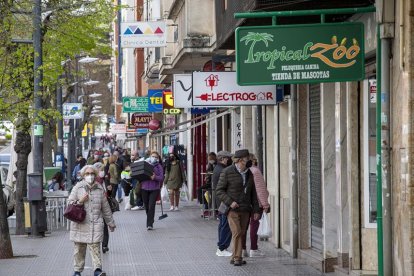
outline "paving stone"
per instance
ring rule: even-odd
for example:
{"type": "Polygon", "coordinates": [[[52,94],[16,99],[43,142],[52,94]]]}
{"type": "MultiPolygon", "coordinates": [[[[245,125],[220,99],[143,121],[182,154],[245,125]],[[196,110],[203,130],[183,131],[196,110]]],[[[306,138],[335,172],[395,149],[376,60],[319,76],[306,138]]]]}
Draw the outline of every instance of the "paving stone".
{"type": "MultiPolygon", "coordinates": [[[[216,257],[217,230],[218,220],[205,220],[200,217],[200,208],[194,204],[190,203],[176,212],[167,212],[168,217],[162,220],[157,220],[161,213],[158,205],[153,231],[147,231],[145,225],[146,218],[144,210],[132,211],[122,210],[114,214],[117,227],[114,233],[110,233],[109,252],[103,255],[103,270],[109,275],[119,276],[128,275],[158,276],[212,275],[258,275],[262,276],[273,275],[323,275],[300,260],[292,259],[284,250],[276,248],[271,242],[259,241],[259,248],[267,255],[263,258],[246,258],[247,265],[236,267],[229,264],[229,257],[216,257]]],[[[44,238],[29,238],[25,236],[12,236],[13,251],[16,258],[4,260],[0,260],[0,276],[41,275],[47,276],[66,275],[73,275],[73,244],[69,239],[69,232],[64,229],[51,232],[44,238]]],[[[85,270],[81,275],[93,275],[91,259],[87,253],[85,270]]]]}

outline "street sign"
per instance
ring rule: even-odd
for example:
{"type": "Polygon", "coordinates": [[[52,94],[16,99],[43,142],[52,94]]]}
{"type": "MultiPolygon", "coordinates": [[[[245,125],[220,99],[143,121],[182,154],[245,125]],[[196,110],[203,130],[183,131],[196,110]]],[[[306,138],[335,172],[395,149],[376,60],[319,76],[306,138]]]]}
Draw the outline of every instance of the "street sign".
{"type": "Polygon", "coordinates": [[[193,106],[206,106],[210,107],[225,106],[263,105],[276,105],[276,85],[248,86],[239,86],[236,81],[236,72],[193,72],[193,106]]]}
{"type": "Polygon", "coordinates": [[[84,115],[82,104],[83,103],[66,103],[64,104],[63,105],[63,119],[82,119],[84,115]]]}
{"type": "Polygon", "coordinates": [[[122,108],[122,112],[125,113],[143,112],[144,113],[148,112],[148,97],[123,97],[122,99],[123,103],[122,108]]]}
{"type": "Polygon", "coordinates": [[[237,82],[240,85],[284,84],[303,83],[340,82],[362,80],[364,76],[364,27],[362,23],[330,23],[327,24],[287,25],[273,26],[239,27],[236,31],[236,48],[237,82]]]}

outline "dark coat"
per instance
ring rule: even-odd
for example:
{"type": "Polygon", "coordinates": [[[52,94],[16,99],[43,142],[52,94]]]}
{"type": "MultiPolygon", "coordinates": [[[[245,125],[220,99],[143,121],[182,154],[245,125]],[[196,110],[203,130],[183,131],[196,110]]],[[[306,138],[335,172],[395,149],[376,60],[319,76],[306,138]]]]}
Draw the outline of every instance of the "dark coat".
{"type": "Polygon", "coordinates": [[[238,171],[234,164],[224,169],[220,175],[216,190],[216,195],[219,200],[223,202],[229,207],[234,201],[240,206],[232,211],[239,212],[250,212],[259,213],[260,209],[255,188],[253,176],[249,169],[246,173],[246,183],[243,187],[243,180],[242,176],[238,171]]]}
{"type": "MultiPolygon", "coordinates": [[[[219,181],[220,175],[224,168],[226,168],[227,167],[223,164],[219,162],[218,162],[216,166],[214,168],[212,177],[211,178],[212,188],[215,192],[218,183],[219,181]]],[[[215,199],[215,203],[217,208],[220,206],[221,200],[220,201],[216,195],[215,199]]]]}

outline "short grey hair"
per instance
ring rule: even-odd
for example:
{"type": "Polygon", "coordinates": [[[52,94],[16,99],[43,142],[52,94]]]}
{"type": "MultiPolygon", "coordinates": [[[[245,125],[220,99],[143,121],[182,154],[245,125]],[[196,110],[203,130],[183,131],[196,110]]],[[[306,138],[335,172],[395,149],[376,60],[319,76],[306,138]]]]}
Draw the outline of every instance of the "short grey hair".
{"type": "Polygon", "coordinates": [[[99,171],[97,170],[95,166],[91,165],[86,165],[81,169],[80,173],[83,178],[87,169],[92,169],[94,172],[95,176],[98,176],[99,171]]]}

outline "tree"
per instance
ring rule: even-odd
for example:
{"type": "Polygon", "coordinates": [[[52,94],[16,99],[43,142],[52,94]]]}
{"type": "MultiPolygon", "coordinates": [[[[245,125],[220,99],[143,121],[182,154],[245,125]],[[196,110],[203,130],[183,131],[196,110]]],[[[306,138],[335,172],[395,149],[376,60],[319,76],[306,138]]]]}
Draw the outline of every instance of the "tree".
{"type": "MultiPolygon", "coordinates": [[[[55,108],[55,90],[58,84],[58,78],[63,72],[62,61],[75,58],[79,54],[92,55],[103,57],[108,56],[111,52],[109,41],[110,24],[114,14],[114,8],[110,1],[102,0],[89,1],[67,0],[50,0],[44,2],[43,27],[43,64],[42,69],[44,74],[42,95],[45,108],[41,110],[38,114],[46,124],[54,125],[60,114],[55,108]]],[[[33,4],[32,0],[1,0],[0,5],[0,120],[8,120],[14,122],[17,130],[15,151],[18,153],[17,166],[16,195],[16,234],[24,234],[23,198],[26,194],[26,184],[28,156],[31,150],[31,137],[30,133],[33,120],[33,49],[31,45],[24,45],[13,43],[13,38],[23,30],[30,29],[31,17],[24,14],[20,17],[11,11],[26,11],[29,15],[33,4]],[[27,24],[22,24],[23,18],[28,19],[27,24]]],[[[9,234],[2,231],[0,238],[0,252],[8,248],[9,234]]],[[[7,225],[7,219],[0,215],[0,227],[7,225]]],[[[47,139],[44,146],[45,150],[52,148],[46,143],[53,139],[47,139]]],[[[64,80],[61,84],[69,84],[69,80],[64,80]]],[[[55,138],[54,132],[50,132],[50,137],[55,138]]]]}

